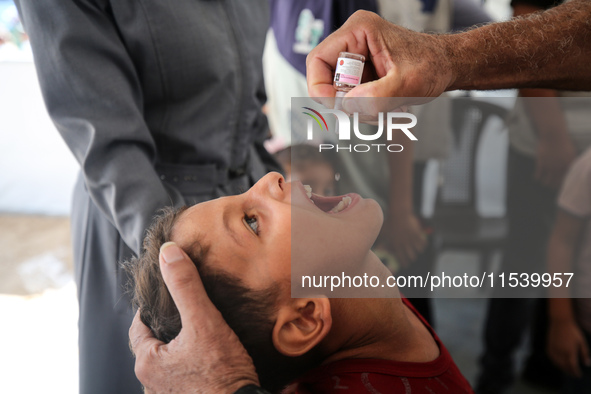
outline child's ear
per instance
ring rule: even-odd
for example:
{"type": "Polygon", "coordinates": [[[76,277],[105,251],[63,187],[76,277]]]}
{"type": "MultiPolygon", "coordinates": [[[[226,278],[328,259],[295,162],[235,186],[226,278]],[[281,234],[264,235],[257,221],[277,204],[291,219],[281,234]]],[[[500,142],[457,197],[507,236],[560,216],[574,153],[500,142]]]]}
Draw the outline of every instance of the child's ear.
{"type": "Polygon", "coordinates": [[[330,302],[327,298],[302,298],[298,299],[292,299],[291,302],[280,307],[272,334],[272,338],[274,346],[281,354],[292,357],[296,357],[305,354],[323,340],[331,329],[332,321],[330,302]]]}

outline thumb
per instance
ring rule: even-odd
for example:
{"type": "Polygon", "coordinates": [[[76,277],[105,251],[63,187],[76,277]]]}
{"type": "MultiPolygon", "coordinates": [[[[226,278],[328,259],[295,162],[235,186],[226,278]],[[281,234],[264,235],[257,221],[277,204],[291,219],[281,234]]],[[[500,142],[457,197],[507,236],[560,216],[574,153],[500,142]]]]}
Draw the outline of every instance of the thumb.
{"type": "Polygon", "coordinates": [[[405,96],[400,88],[400,80],[397,76],[394,68],[391,68],[383,77],[360,84],[351,90],[347,96],[350,97],[390,97],[405,96]]]}
{"type": "Polygon", "coordinates": [[[140,318],[140,312],[138,309],[129,330],[129,343],[132,354],[136,355],[137,354],[149,353],[149,349],[162,345],[163,343],[155,338],[149,328],[143,324],[140,318]]]}
{"type": "Polygon", "coordinates": [[[204,323],[208,320],[199,318],[207,313],[219,313],[208,297],[203,286],[200,276],[195,265],[185,252],[173,242],[168,242],[163,244],[160,250],[160,268],[166,285],[180,314],[182,326],[184,328],[192,327],[197,331],[205,327],[204,323]]]}
{"type": "Polygon", "coordinates": [[[406,113],[406,107],[410,105],[416,105],[428,103],[433,100],[435,96],[423,93],[420,89],[422,85],[412,87],[402,81],[399,71],[392,67],[383,78],[363,83],[359,85],[348,92],[343,101],[343,108],[349,113],[357,112],[361,114],[372,115],[376,115],[380,112],[401,111],[406,113]]]}
{"type": "Polygon", "coordinates": [[[388,112],[399,108],[411,102],[410,98],[396,96],[396,92],[398,83],[395,77],[392,73],[388,73],[387,75],[379,79],[361,84],[349,91],[343,101],[343,107],[345,111],[351,114],[356,112],[364,115],[375,116],[381,112],[388,112]]]}

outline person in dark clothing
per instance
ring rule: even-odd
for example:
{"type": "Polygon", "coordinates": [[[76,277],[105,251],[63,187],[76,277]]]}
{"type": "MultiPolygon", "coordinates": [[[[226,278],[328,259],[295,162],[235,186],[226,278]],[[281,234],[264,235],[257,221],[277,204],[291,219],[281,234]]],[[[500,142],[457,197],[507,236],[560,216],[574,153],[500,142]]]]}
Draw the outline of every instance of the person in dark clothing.
{"type": "Polygon", "coordinates": [[[133,315],[125,289],[127,279],[118,263],[139,253],[146,228],[157,211],[166,205],[183,206],[246,190],[273,165],[261,144],[269,132],[261,108],[265,100],[261,61],[268,21],[268,6],[266,0],[244,1],[141,2],[96,0],[72,1],[42,1],[16,0],[17,6],[30,39],[43,96],[51,118],[80,165],[80,175],[75,188],[71,215],[76,279],[79,303],[80,393],[141,393],[141,387],[134,375],[134,361],[128,347],[128,331],[133,315]]]}

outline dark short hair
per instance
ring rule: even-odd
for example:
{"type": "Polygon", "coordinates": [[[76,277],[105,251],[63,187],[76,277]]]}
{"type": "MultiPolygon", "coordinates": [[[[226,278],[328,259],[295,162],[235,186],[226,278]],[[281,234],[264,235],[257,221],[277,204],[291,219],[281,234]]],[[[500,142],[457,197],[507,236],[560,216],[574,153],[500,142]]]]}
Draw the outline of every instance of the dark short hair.
{"type": "MultiPolygon", "coordinates": [[[[279,390],[306,371],[318,365],[320,361],[316,349],[303,356],[295,358],[282,355],[274,347],[271,336],[275,321],[277,301],[280,291],[278,283],[264,290],[253,290],[244,286],[239,278],[206,264],[208,247],[196,240],[187,252],[198,269],[206,292],[227,323],[237,335],[252,358],[262,386],[270,390],[279,390]]],[[[133,306],[139,308],[142,322],[149,327],[156,338],[167,343],[176,337],[181,329],[180,315],[164,282],[159,266],[159,251],[162,244],[169,241],[175,223],[186,207],[178,209],[164,208],[155,219],[146,234],[140,256],[133,258],[124,264],[132,279],[131,288],[133,306]]]]}

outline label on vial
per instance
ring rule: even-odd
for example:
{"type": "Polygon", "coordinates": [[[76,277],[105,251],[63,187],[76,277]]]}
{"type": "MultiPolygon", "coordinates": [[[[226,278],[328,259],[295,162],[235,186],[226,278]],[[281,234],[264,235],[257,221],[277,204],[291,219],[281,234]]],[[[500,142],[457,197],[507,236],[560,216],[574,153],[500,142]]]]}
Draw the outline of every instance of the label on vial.
{"type": "Polygon", "coordinates": [[[334,81],[354,85],[358,85],[361,79],[363,67],[363,63],[357,59],[345,58],[339,58],[337,62],[337,66],[335,74],[334,81]]]}

